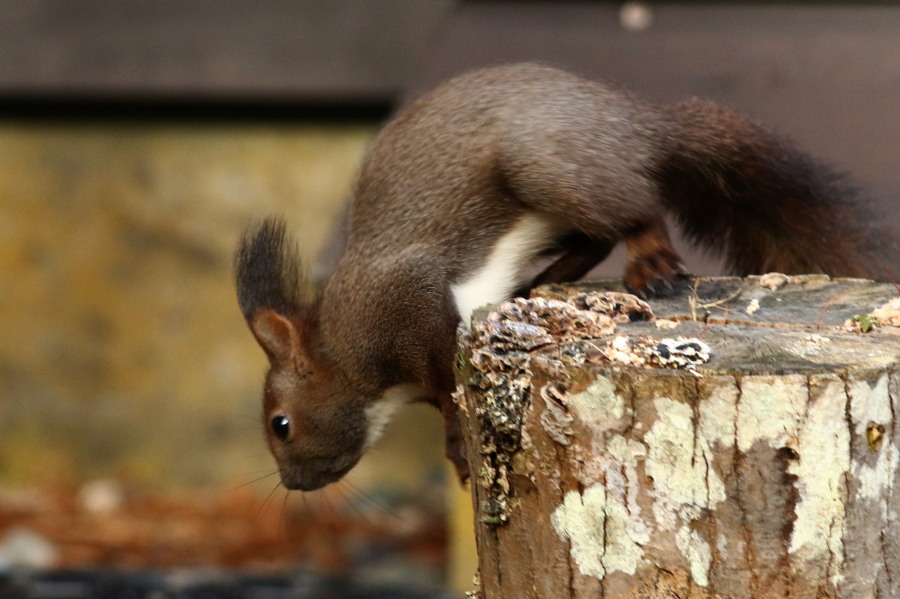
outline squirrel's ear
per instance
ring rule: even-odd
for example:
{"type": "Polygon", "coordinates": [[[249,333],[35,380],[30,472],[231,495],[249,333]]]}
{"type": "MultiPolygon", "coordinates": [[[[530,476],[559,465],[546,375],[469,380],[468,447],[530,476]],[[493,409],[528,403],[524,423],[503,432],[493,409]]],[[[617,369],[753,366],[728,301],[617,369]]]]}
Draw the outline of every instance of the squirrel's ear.
{"type": "Polygon", "coordinates": [[[251,331],[272,362],[284,362],[299,357],[300,345],[300,336],[297,326],[287,318],[271,309],[264,309],[257,312],[250,324],[251,331]]]}

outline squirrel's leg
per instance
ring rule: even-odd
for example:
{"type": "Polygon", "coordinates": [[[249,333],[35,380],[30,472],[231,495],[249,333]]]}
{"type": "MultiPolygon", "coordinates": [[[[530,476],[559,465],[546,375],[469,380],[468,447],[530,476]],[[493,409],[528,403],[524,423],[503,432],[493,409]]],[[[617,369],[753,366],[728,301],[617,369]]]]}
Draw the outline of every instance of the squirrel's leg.
{"type": "Polygon", "coordinates": [[[561,283],[579,280],[598,264],[604,260],[616,245],[615,241],[593,239],[579,233],[565,240],[562,255],[539,274],[528,284],[517,290],[515,295],[525,297],[531,289],[543,284],[561,283]]]}
{"type": "Polygon", "coordinates": [[[657,282],[666,282],[683,271],[679,256],[672,245],[664,222],[661,216],[657,215],[649,219],[626,235],[625,242],[628,252],[628,258],[624,271],[623,277],[626,288],[632,292],[643,296],[648,292],[653,293],[657,282]]]}
{"type": "Polygon", "coordinates": [[[453,464],[460,482],[465,483],[470,476],[465,440],[462,433],[457,406],[450,394],[442,395],[439,399],[439,406],[444,420],[445,434],[445,455],[453,464]]]}

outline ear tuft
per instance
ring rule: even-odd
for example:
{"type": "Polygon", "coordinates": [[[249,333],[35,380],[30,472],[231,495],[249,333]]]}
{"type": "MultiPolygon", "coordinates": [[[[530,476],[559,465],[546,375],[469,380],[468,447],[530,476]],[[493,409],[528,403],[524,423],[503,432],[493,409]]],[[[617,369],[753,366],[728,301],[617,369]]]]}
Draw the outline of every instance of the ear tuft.
{"type": "Polygon", "coordinates": [[[250,321],[250,327],[253,334],[272,362],[282,363],[297,359],[300,351],[300,333],[296,325],[287,318],[273,310],[266,309],[258,312],[250,321]]]}
{"type": "Polygon", "coordinates": [[[281,218],[266,218],[257,226],[248,229],[242,238],[235,254],[234,265],[236,289],[240,308],[247,322],[252,325],[252,321],[261,310],[273,310],[281,314],[292,315],[301,312],[304,305],[305,284],[296,245],[287,233],[285,224],[281,218]]]}

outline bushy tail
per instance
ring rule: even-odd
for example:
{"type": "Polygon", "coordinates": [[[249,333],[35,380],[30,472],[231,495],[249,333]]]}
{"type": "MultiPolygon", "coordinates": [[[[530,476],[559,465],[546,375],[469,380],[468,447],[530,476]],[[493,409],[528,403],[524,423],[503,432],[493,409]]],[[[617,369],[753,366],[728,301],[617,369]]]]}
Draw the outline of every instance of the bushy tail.
{"type": "Polygon", "coordinates": [[[691,239],[726,258],[735,275],[777,271],[790,274],[819,273],[885,279],[885,267],[900,268],[900,264],[889,263],[898,253],[878,230],[866,208],[865,199],[844,177],[795,149],[791,143],[771,133],[728,108],[696,99],[675,105],[667,111],[668,129],[657,174],[667,207],[691,239]]]}

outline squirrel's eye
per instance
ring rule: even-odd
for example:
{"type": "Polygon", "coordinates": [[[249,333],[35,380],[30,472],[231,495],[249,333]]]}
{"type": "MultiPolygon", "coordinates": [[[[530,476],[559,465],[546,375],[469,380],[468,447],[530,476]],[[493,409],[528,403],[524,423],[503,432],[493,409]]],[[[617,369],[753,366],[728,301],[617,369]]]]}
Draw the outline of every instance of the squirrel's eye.
{"type": "Polygon", "coordinates": [[[286,441],[290,434],[290,419],[284,415],[278,415],[273,418],[271,422],[271,428],[274,435],[281,441],[286,441]]]}

